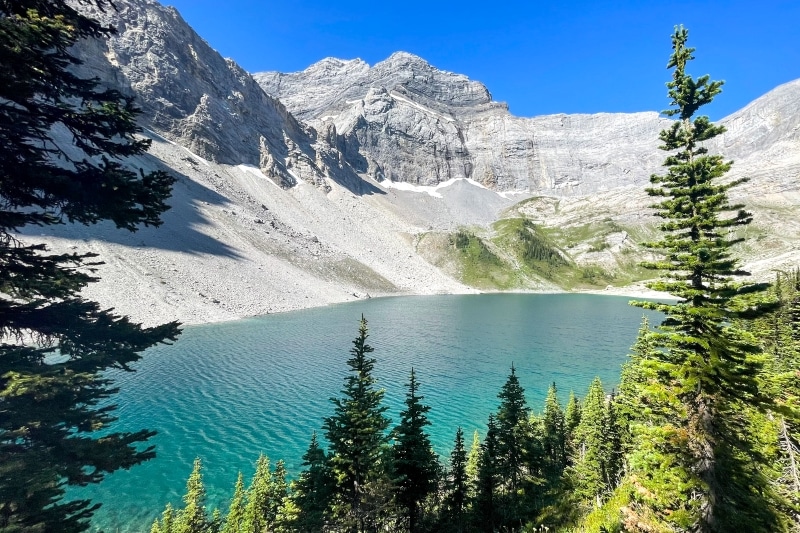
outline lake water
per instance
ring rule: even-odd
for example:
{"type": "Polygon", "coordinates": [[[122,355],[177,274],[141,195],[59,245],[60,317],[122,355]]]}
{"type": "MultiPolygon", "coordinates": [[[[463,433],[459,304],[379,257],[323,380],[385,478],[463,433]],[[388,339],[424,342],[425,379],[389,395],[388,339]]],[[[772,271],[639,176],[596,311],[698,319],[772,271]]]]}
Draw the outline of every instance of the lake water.
{"type": "Polygon", "coordinates": [[[497,395],[514,363],[531,407],[539,413],[549,384],[555,380],[564,403],[571,389],[582,397],[594,377],[599,375],[608,390],[618,384],[620,367],[634,341],[644,311],[628,306],[629,298],[593,295],[488,294],[480,295],[382,298],[225,323],[188,327],[175,345],[150,349],[134,374],[121,374],[117,430],[156,429],[157,458],[137,467],[110,475],[103,483],[72,494],[104,503],[93,523],[108,532],[146,531],[168,501],[178,505],[195,456],[202,459],[210,507],[221,506],[224,513],[239,469],[249,478],[260,451],[274,460],[285,459],[290,475],[296,475],[313,430],[320,431],[323,417],[332,414],[331,396],[339,396],[347,370],[346,363],[362,312],[369,322],[370,343],[375,349],[375,374],[383,388],[393,425],[398,421],[410,369],[414,367],[425,403],[431,406],[429,431],[438,453],[448,455],[458,425],[463,428],[469,445],[474,429],[482,430],[490,413],[498,407],[497,395]]]}

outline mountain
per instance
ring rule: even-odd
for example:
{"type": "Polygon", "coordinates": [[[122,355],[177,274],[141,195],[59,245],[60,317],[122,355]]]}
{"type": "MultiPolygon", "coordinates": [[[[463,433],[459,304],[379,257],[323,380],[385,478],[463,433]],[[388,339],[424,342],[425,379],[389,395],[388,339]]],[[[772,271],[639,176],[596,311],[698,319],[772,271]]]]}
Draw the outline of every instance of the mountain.
{"type": "MultiPolygon", "coordinates": [[[[108,263],[99,270],[103,280],[89,289],[90,296],[148,323],[176,317],[189,322],[220,320],[338,302],[379,294],[462,292],[480,289],[545,289],[623,285],[652,274],[635,266],[645,253],[639,244],[654,235],[657,222],[650,214],[644,189],[650,174],[658,171],[665,154],[658,150],[658,132],[668,121],[655,113],[515,117],[480,84],[463,75],[442,71],[413,55],[401,51],[372,67],[360,60],[325,59],[296,74],[271,72],[251,75],[217,53],[185,23],[176,10],[149,0],[115,0],[116,10],[101,12],[83,5],[79,8],[119,29],[109,41],[83,41],[75,50],[84,61],[80,71],[137,98],[144,135],[153,139],[151,154],[131,161],[134,166],[168,169],[179,178],[163,228],[124,235],[105,225],[90,227],[63,226],[45,235],[31,229],[24,238],[44,240],[55,249],[97,251],[108,263]],[[523,260],[525,245],[546,249],[550,263],[523,260]]],[[[741,254],[761,277],[771,276],[771,269],[795,266],[800,256],[797,176],[800,169],[800,80],[778,88],[722,121],[729,131],[711,148],[737,160],[730,177],[749,176],[752,181],[735,191],[758,215],[741,254]]]]}

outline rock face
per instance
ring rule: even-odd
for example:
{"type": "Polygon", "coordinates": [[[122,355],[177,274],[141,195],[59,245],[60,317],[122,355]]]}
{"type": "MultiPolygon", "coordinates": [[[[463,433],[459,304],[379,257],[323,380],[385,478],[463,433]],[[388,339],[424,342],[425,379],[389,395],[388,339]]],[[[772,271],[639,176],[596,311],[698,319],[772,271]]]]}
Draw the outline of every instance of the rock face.
{"type": "MultiPolygon", "coordinates": [[[[326,59],[297,74],[249,74],[210,48],[174,11],[151,0],[114,0],[116,8],[103,12],[72,0],[83,11],[119,30],[110,40],[78,43],[82,75],[100,78],[104,84],[136,97],[146,135],[154,140],[150,154],[131,160],[132,166],[171,171],[178,179],[163,227],[121,236],[111,227],[62,226],[22,236],[47,242],[55,250],[97,252],[107,262],[100,273],[102,281],[89,287],[91,297],[139,320],[156,323],[176,318],[193,323],[316,306],[379,294],[459,292],[472,290],[458,282],[458,267],[447,234],[465,226],[481,234],[491,245],[492,223],[505,213],[578,235],[561,248],[579,265],[609,266],[639,261],[633,241],[649,240],[656,228],[643,187],[652,173],[659,172],[665,154],[657,149],[659,132],[667,122],[656,113],[568,115],[522,118],[511,115],[504,103],[494,102],[485,86],[462,75],[441,71],[418,57],[400,52],[371,67],[359,60],[326,59]]],[[[732,192],[758,215],[742,254],[762,278],[772,277],[774,268],[792,268],[800,262],[800,80],[781,86],[723,121],[729,130],[709,147],[736,161],[730,178],[750,177],[750,181],[732,192]]],[[[554,288],[548,280],[532,280],[528,288],[554,288]]]]}
{"type": "Polygon", "coordinates": [[[189,27],[174,8],[164,7],[152,0],[115,0],[116,9],[99,10],[91,6],[78,6],[87,14],[116,28],[118,33],[106,43],[84,42],[79,44],[80,55],[86,60],[85,68],[125,93],[135,94],[147,127],[205,159],[224,164],[243,164],[257,167],[282,187],[291,187],[299,179],[325,188],[325,178],[331,178],[358,190],[362,181],[345,165],[341,164],[335,136],[319,138],[316,131],[296,120],[279,101],[265,94],[249,74],[231,60],[223,58],[189,27]]]}
{"type": "MultiPolygon", "coordinates": [[[[344,61],[328,58],[298,73],[286,74],[270,72],[253,75],[266,92],[283,101],[292,113],[318,128],[334,123],[337,132],[344,137],[347,159],[356,152],[364,158],[353,166],[378,180],[387,179],[431,186],[454,178],[469,178],[498,191],[517,191],[564,196],[592,194],[628,185],[644,185],[664,160],[658,149],[658,133],[669,122],[655,113],[575,115],[557,115],[528,118],[513,117],[502,103],[494,102],[484,86],[461,75],[440,71],[416,56],[400,52],[370,68],[361,60],[344,61]]],[[[797,152],[797,129],[800,124],[800,81],[785,85],[723,121],[730,130],[716,145],[735,159],[761,158],[765,150],[777,150],[784,155],[797,152]]],[[[779,181],[790,187],[789,173],[780,171],[779,181]]]]}

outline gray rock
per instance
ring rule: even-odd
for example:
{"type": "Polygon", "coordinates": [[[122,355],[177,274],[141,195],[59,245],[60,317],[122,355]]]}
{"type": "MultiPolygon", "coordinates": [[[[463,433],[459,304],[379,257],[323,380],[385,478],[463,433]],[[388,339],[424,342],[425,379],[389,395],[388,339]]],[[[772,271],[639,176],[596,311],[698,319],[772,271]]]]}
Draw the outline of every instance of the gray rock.
{"type": "Polygon", "coordinates": [[[86,63],[83,67],[113,87],[137,97],[137,104],[142,108],[144,125],[205,159],[225,164],[257,166],[270,178],[283,187],[289,187],[301,179],[325,189],[327,178],[338,180],[355,189],[362,187],[361,180],[346,166],[342,166],[339,152],[313,129],[296,120],[280,102],[264,93],[250,75],[230,59],[224,59],[189,27],[174,8],[164,7],[152,0],[115,0],[116,9],[101,11],[90,5],[77,4],[85,13],[115,27],[118,33],[107,42],[83,42],[78,44],[78,54],[86,63]]]}
{"type": "MultiPolygon", "coordinates": [[[[387,179],[431,186],[449,179],[467,177],[498,191],[516,191],[563,196],[591,194],[631,185],[645,185],[652,173],[659,172],[665,153],[658,151],[658,133],[669,122],[654,112],[627,114],[559,115],[525,118],[512,116],[504,104],[494,102],[484,86],[461,75],[440,71],[414,55],[399,52],[370,68],[361,60],[346,61],[328,58],[298,73],[286,74],[272,72],[253,75],[266,92],[283,101],[292,113],[318,128],[332,123],[343,138],[345,160],[377,180],[387,179]],[[362,157],[358,162],[351,160],[355,153],[362,157]]],[[[794,187],[794,170],[800,112],[800,80],[781,87],[723,121],[730,131],[713,145],[728,156],[747,161],[761,159],[767,153],[780,160],[771,178],[776,188],[794,187]]]]}

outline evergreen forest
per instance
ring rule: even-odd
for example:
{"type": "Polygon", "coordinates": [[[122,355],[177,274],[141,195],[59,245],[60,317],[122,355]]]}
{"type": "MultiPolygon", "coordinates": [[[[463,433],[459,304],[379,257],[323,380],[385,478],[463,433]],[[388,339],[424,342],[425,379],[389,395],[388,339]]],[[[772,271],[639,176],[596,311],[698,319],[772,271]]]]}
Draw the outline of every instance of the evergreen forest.
{"type": "MultiPolygon", "coordinates": [[[[513,365],[497,397],[497,410],[487,414],[484,434],[454,427],[451,455],[439,458],[431,446],[424,377],[409,367],[404,406],[395,424],[387,417],[383,391],[373,372],[380,361],[369,342],[368,321],[362,316],[346,362],[347,370],[339,395],[331,399],[331,412],[310,437],[301,472],[288,472],[282,460],[259,456],[251,480],[239,474],[226,508],[213,510],[207,505],[201,460],[195,460],[181,505],[166,504],[150,533],[373,532],[686,532],[699,533],[800,531],[800,417],[800,271],[778,272],[773,283],[752,282],[741,266],[735,248],[743,240],[735,230],[753,221],[745,206],[730,202],[728,192],[744,181],[725,179],[732,164],[703,145],[725,130],[697,112],[721,92],[722,82],[686,73],[694,54],[685,27],[675,27],[667,69],[670,126],[659,134],[665,157],[663,173],[652,176],[649,189],[661,236],[646,245],[656,258],[643,265],[655,272],[649,287],[675,297],[667,302],[637,301],[632,304],[662,313],[661,324],[643,322],[615,390],[595,379],[581,396],[571,393],[563,406],[556,383],[550,384],[544,405],[529,406],[513,365]]],[[[74,74],[79,62],[69,50],[81,38],[104,38],[115,31],[81,15],[67,2],[44,0],[0,0],[0,145],[0,516],[0,532],[78,532],[88,530],[97,502],[64,500],[67,488],[101,482],[106,475],[153,458],[152,431],[113,432],[115,386],[107,370],[129,371],[148,347],[177,340],[181,328],[174,322],[146,329],[80,295],[85,285],[96,282],[94,254],[59,254],[18,240],[22,227],[109,221],[125,232],[160,223],[175,178],[164,172],[132,172],[123,159],[146,151],[149,143],[136,135],[138,110],[131,99],[74,74]],[[51,139],[55,130],[68,132],[68,146],[51,139]]],[[[541,244],[529,239],[525,252],[534,260],[553,261],[541,244]]],[[[74,0],[112,10],[113,3],[103,0],[74,0]]],[[[470,246],[470,236],[458,234],[455,246],[470,246]]]]}

